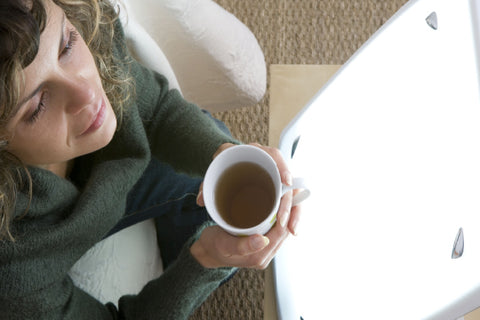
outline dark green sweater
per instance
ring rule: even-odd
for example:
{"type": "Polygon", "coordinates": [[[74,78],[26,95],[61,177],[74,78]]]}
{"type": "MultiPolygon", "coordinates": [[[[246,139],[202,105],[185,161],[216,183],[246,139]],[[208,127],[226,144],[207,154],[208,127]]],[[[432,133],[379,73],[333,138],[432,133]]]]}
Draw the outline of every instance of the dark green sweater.
{"type": "MultiPolygon", "coordinates": [[[[191,255],[189,249],[195,237],[186,244],[177,261],[168,268],[161,277],[148,283],[138,295],[123,296],[118,303],[118,310],[112,303],[104,305],[75,286],[67,273],[79,258],[100,240],[124,216],[127,194],[143,173],[152,156],[172,164],[176,169],[198,175],[203,174],[211,160],[213,154],[223,142],[236,142],[221,132],[210,118],[206,117],[197,106],[187,103],[176,90],[169,91],[165,78],[146,69],[134,62],[131,71],[136,83],[136,101],[130,104],[126,110],[120,127],[110,144],[101,150],[77,159],[70,180],[60,178],[50,172],[37,168],[30,168],[33,184],[33,198],[30,204],[28,194],[25,189],[19,194],[12,228],[16,242],[0,242],[0,319],[76,319],[184,319],[232,272],[232,268],[204,269],[191,255]],[[24,214],[29,205],[28,214],[24,214]]],[[[116,54],[125,54],[123,31],[117,26],[116,54]]]]}

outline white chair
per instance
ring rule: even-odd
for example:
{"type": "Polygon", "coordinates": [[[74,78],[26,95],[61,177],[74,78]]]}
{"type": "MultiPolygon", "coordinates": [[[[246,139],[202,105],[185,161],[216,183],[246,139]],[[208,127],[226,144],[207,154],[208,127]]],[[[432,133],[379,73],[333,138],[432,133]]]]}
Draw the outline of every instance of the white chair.
{"type": "Polygon", "coordinates": [[[211,112],[216,112],[255,104],[262,98],[266,90],[266,67],[263,53],[255,37],[244,24],[211,0],[123,0],[129,16],[122,15],[130,47],[134,55],[147,66],[167,76],[173,87],[180,89],[186,99],[211,112]]]}
{"type": "MultiPolygon", "coordinates": [[[[166,76],[172,88],[178,88],[186,99],[211,112],[216,112],[256,104],[263,96],[266,89],[266,66],[262,51],[255,37],[245,25],[211,0],[124,0],[121,6],[121,17],[125,30],[128,45],[132,53],[141,63],[166,76]]],[[[69,273],[75,284],[102,302],[109,302],[117,303],[119,297],[126,294],[134,294],[140,291],[147,282],[161,275],[162,267],[160,252],[157,246],[155,225],[152,220],[147,220],[123,230],[100,242],[86,253],[74,266],[69,273]]]]}

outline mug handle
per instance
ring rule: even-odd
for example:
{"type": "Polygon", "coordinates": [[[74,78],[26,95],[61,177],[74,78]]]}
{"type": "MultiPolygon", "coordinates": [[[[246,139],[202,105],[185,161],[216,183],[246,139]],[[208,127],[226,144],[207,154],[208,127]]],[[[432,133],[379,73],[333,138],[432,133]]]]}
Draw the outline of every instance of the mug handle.
{"type": "Polygon", "coordinates": [[[298,189],[303,189],[295,195],[292,200],[292,206],[294,206],[300,203],[306,199],[310,196],[310,191],[306,186],[306,184],[304,178],[296,177],[297,178],[293,178],[292,185],[293,186],[290,186],[282,185],[282,196],[287,192],[291,190],[298,189]]]}

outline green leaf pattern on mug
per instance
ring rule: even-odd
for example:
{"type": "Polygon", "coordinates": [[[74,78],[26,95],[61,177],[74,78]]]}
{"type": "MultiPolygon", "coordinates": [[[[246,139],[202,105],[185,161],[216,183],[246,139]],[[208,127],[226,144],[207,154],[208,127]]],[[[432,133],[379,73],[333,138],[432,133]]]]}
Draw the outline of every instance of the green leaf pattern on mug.
{"type": "Polygon", "coordinates": [[[270,225],[273,225],[275,223],[277,216],[277,214],[275,214],[270,222],[270,225]]]}

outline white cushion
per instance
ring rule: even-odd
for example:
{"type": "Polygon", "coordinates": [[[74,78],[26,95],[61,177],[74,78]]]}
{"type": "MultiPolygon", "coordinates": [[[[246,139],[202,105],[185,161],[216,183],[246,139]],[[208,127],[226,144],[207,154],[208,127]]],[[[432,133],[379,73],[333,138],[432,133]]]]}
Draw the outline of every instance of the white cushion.
{"type": "Polygon", "coordinates": [[[162,50],[172,67],[185,98],[212,112],[222,111],[234,108],[253,105],[262,98],[266,90],[266,66],[263,53],[256,39],[250,30],[241,22],[214,2],[210,0],[124,0],[125,5],[128,9],[129,20],[138,21],[162,50]]]}
{"type": "Polygon", "coordinates": [[[156,229],[152,218],[124,229],[98,243],[92,248],[74,265],[69,274],[76,285],[103,303],[112,302],[116,304],[121,296],[128,294],[137,294],[147,282],[160,276],[163,271],[162,263],[156,237],[156,229]]]}

